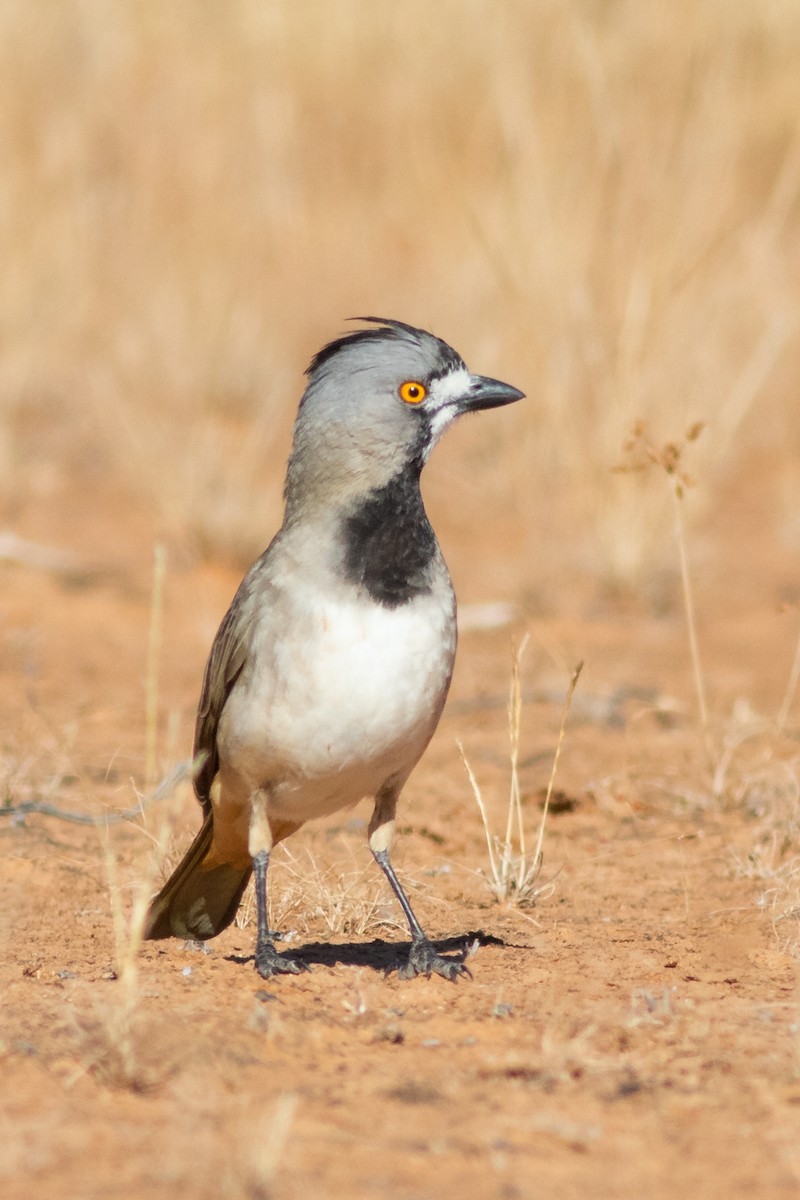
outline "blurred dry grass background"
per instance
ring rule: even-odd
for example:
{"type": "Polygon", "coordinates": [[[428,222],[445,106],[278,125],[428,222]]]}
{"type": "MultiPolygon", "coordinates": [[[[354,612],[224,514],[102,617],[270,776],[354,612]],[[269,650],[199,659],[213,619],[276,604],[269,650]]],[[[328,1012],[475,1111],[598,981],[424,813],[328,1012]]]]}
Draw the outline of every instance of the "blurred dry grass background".
{"type": "Polygon", "coordinates": [[[432,507],[487,521],[513,512],[533,571],[540,536],[606,581],[634,584],[673,554],[665,537],[666,492],[659,480],[611,473],[633,420],[646,419],[656,439],[678,435],[696,418],[709,422],[695,460],[708,502],[745,466],[774,454],[775,523],[800,537],[797,331],[800,271],[800,8],[790,0],[540,0],[536,2],[292,0],[62,0],[57,6],[0,0],[0,239],[0,527],[23,528],[29,503],[72,504],[75,522],[88,520],[111,481],[160,528],[199,555],[246,561],[260,550],[280,517],[280,479],[303,367],[317,346],[360,312],[394,316],[435,329],[481,371],[499,374],[527,390],[530,400],[500,420],[465,424],[427,483],[432,507]]]}

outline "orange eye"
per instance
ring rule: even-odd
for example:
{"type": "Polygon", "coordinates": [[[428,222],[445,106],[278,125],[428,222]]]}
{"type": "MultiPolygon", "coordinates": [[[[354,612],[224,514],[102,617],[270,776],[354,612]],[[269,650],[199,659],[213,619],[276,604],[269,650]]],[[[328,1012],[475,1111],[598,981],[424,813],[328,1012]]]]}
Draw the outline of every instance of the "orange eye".
{"type": "Polygon", "coordinates": [[[418,404],[425,400],[427,393],[427,389],[421,382],[410,380],[403,383],[399,389],[399,396],[405,402],[411,404],[418,404]]]}

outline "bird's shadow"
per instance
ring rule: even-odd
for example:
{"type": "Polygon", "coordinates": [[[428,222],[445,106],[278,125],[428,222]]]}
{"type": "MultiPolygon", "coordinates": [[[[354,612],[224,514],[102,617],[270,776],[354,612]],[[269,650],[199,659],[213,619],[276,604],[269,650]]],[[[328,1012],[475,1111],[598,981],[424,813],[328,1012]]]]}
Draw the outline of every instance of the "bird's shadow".
{"type": "MultiPolygon", "coordinates": [[[[333,966],[342,965],[368,968],[380,973],[387,974],[400,969],[407,963],[411,945],[406,942],[389,942],[382,939],[375,939],[369,942],[333,944],[326,942],[308,943],[299,947],[291,946],[291,957],[309,966],[314,965],[333,966]]],[[[432,942],[436,950],[440,954],[452,953],[453,961],[463,961],[474,946],[507,946],[503,939],[479,930],[432,942]]],[[[254,955],[225,955],[226,961],[242,964],[254,962],[254,955]]]]}

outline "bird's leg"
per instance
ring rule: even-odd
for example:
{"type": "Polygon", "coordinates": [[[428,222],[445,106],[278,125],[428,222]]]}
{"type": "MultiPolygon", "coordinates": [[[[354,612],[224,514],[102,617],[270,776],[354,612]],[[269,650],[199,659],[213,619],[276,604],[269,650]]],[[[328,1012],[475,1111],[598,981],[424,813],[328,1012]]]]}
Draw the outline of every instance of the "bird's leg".
{"type": "Polygon", "coordinates": [[[412,937],[412,944],[408,962],[399,972],[401,978],[411,978],[415,976],[437,974],[453,982],[461,975],[472,975],[462,961],[445,958],[439,954],[424,932],[414,912],[390,861],[389,852],[394,832],[396,808],[398,793],[393,787],[378,794],[369,827],[369,845],[374,857],[386,876],[401,906],[408,922],[412,937]]]}
{"type": "Polygon", "coordinates": [[[252,859],[257,913],[257,935],[255,961],[257,971],[264,978],[269,978],[275,974],[288,973],[296,974],[309,969],[305,963],[279,953],[274,946],[269,928],[266,885],[270,851],[273,844],[273,837],[267,814],[268,795],[262,789],[252,796],[249,836],[249,851],[252,859]]]}

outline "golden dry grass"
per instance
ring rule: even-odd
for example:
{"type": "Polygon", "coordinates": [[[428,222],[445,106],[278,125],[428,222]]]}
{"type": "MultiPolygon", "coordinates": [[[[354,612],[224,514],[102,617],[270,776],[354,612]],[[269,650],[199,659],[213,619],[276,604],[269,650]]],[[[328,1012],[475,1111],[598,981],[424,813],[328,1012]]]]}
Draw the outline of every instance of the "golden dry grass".
{"type": "MultiPolygon", "coordinates": [[[[670,558],[664,492],[654,481],[610,473],[634,419],[646,419],[657,439],[678,435],[694,419],[709,422],[698,464],[710,485],[749,448],[796,443],[798,210],[800,175],[800,11],[791,3],[574,1],[367,4],[364,0],[214,4],[68,0],[58,5],[0,4],[0,69],[5,85],[0,121],[0,224],[5,265],[0,280],[0,516],[11,525],[27,492],[57,491],[75,470],[101,482],[112,473],[153,511],[163,529],[206,555],[249,559],[279,517],[277,472],[307,357],[351,315],[374,311],[433,327],[481,369],[503,374],[527,390],[531,400],[506,420],[452,435],[458,444],[428,486],[432,504],[514,511],[534,530],[559,539],[569,526],[572,557],[608,579],[636,584],[644,569],[670,558]]],[[[800,487],[789,463],[775,492],[790,524],[800,487]]]]}

